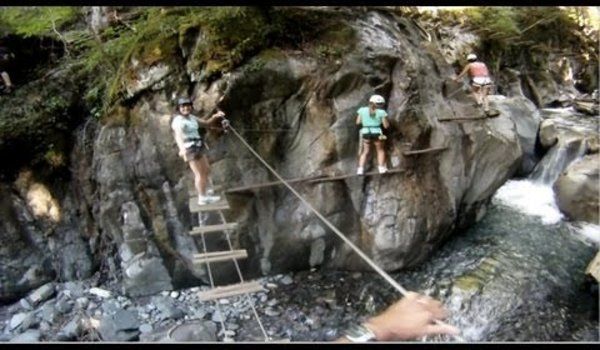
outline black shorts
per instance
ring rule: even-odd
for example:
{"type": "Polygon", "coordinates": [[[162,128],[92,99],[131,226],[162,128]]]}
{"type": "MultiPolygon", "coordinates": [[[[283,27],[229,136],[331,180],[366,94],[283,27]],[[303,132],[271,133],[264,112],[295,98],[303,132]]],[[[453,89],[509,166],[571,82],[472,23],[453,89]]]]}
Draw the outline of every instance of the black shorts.
{"type": "Polygon", "coordinates": [[[186,148],[185,153],[185,161],[189,161],[201,158],[205,153],[206,155],[206,149],[203,142],[200,141],[195,143],[195,144],[191,146],[186,148]]]}
{"type": "Polygon", "coordinates": [[[367,134],[362,134],[362,139],[365,140],[379,140],[379,137],[383,134],[375,133],[365,133],[367,134]]]}

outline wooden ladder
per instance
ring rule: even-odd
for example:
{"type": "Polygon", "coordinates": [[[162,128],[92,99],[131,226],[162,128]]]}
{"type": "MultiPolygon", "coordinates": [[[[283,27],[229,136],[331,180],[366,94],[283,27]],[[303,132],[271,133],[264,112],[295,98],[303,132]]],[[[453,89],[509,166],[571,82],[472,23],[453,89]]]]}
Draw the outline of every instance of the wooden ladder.
{"type": "MultiPolygon", "coordinates": [[[[230,297],[243,294],[248,294],[265,290],[258,281],[244,281],[226,286],[218,286],[212,289],[198,293],[200,300],[204,301],[230,297]]],[[[231,250],[207,252],[193,255],[192,261],[194,265],[231,261],[247,258],[248,254],[244,248],[239,250],[231,250]]],[[[206,212],[229,210],[230,206],[226,199],[222,199],[221,201],[204,205],[198,205],[195,193],[190,193],[189,208],[192,214],[196,213],[199,214],[206,212]]],[[[199,226],[193,227],[189,234],[192,236],[198,236],[210,233],[214,234],[219,232],[224,233],[230,230],[234,230],[238,228],[238,223],[231,223],[223,222],[222,224],[199,226]]]]}

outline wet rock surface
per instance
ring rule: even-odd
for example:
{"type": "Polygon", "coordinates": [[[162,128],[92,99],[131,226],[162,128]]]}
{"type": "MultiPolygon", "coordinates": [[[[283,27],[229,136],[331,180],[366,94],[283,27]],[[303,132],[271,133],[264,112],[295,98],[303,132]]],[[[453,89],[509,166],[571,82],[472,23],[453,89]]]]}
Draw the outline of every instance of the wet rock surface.
{"type": "Polygon", "coordinates": [[[596,224],[600,223],[600,210],[598,193],[600,193],[600,154],[597,153],[592,155],[587,155],[577,162],[570,165],[554,184],[553,188],[557,197],[557,203],[561,211],[565,213],[573,220],[581,220],[596,224]]]}

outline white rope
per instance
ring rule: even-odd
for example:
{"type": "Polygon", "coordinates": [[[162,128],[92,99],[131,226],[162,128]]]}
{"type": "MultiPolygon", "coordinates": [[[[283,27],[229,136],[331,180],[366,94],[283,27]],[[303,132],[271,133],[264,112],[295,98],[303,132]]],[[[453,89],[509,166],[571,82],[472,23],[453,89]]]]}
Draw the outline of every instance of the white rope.
{"type": "MultiPolygon", "coordinates": [[[[276,172],[240,135],[230,124],[229,128],[252,154],[280,181],[299,199],[324,223],[337,235],[346,243],[381,276],[405,297],[408,291],[398,283],[382,269],[378,266],[364,253],[356,246],[341,232],[320,213],[276,172]]],[[[457,335],[454,335],[455,339],[464,343],[465,340],[461,337],[457,335]]],[[[435,319],[435,323],[439,325],[449,325],[441,321],[435,319]]]]}
{"type": "MultiPolygon", "coordinates": [[[[248,302],[251,307],[258,324],[265,339],[265,342],[269,342],[271,340],[266,331],[263,325],[257,312],[253,301],[249,294],[250,293],[244,293],[248,302]]],[[[236,259],[232,259],[236,268],[241,284],[244,280],[240,267],[236,259]]],[[[234,250],[230,239],[229,234],[227,230],[225,230],[225,235],[230,251],[234,250]]],[[[211,288],[215,288],[214,285],[212,275],[210,268],[210,263],[207,262],[207,267],[211,284],[211,288]]],[[[204,233],[204,232],[201,235],[205,254],[207,252],[204,233]]],[[[223,223],[227,222],[222,211],[223,210],[219,210],[219,215],[223,223]]],[[[223,313],[221,313],[219,304],[217,298],[215,301],[217,306],[219,308],[219,312],[223,317],[223,313]]],[[[225,327],[223,321],[221,321],[223,333],[225,333],[225,327]]],[[[209,176],[209,182],[212,188],[214,187],[212,181],[209,176]]],[[[208,144],[204,146],[208,149],[208,144]]],[[[198,215],[199,221],[201,214],[198,215]]]]}
{"type": "MultiPolygon", "coordinates": [[[[226,328],[224,322],[225,315],[224,314],[221,310],[220,305],[217,298],[216,300],[215,298],[215,307],[220,317],[221,329],[224,335],[226,328]]],[[[214,289],[215,287],[210,266],[210,263],[207,261],[206,263],[208,275],[209,275],[209,280],[211,285],[211,289],[214,289]]],[[[202,232],[201,235],[203,246],[203,250],[206,255],[207,252],[207,246],[205,241],[204,232],[202,232]]],[[[200,220],[200,213],[198,217],[200,220]]]]}
{"type": "MultiPolygon", "coordinates": [[[[250,293],[244,293],[246,297],[247,301],[250,305],[257,322],[262,332],[265,339],[265,342],[269,342],[271,340],[266,331],[263,325],[257,312],[253,301],[249,294],[250,293]]],[[[244,279],[240,268],[238,263],[236,259],[232,259],[236,268],[241,283],[243,283],[244,279]]],[[[225,234],[228,245],[230,250],[233,250],[233,246],[229,237],[229,233],[225,229],[225,234]]],[[[222,210],[218,210],[222,223],[227,223],[222,210]]],[[[209,180],[211,185],[212,187],[212,182],[213,181],[209,180]]]]}

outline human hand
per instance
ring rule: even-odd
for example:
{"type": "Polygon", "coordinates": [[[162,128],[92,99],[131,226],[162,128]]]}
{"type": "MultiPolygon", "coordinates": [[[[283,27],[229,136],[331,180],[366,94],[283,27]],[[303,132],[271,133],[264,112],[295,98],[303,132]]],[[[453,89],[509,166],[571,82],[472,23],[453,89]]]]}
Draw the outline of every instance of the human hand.
{"type": "Polygon", "coordinates": [[[391,305],[382,313],[366,321],[364,325],[373,332],[379,341],[384,341],[405,340],[418,338],[427,335],[443,334],[456,335],[460,333],[458,328],[448,325],[437,325],[434,321],[445,318],[447,313],[440,302],[430,297],[418,294],[410,291],[405,297],[391,305]]]}

